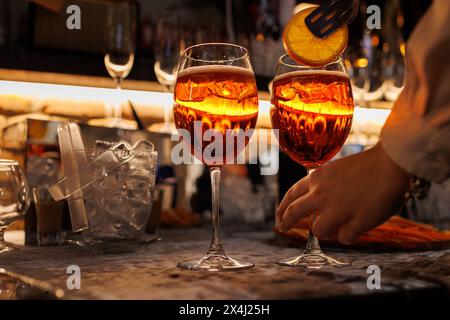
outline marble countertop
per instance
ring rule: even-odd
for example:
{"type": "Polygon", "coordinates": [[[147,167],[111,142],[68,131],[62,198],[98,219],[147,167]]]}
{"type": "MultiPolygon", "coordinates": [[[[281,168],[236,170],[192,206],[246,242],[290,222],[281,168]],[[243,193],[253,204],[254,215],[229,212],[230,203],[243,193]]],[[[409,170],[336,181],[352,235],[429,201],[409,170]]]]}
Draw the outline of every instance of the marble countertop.
{"type": "Polygon", "coordinates": [[[227,253],[237,259],[254,261],[256,267],[238,272],[210,273],[181,270],[176,267],[177,263],[204,254],[209,244],[210,231],[206,228],[194,229],[163,230],[162,240],[154,243],[126,245],[108,245],[93,247],[64,246],[60,247],[20,247],[14,251],[0,254],[0,268],[46,282],[63,290],[65,299],[309,299],[353,296],[358,297],[395,296],[404,297],[434,294],[441,297],[449,297],[450,283],[450,250],[415,252],[375,252],[324,248],[327,252],[338,258],[352,259],[351,267],[309,271],[275,265],[277,260],[298,254],[300,249],[287,247],[275,240],[272,232],[228,232],[222,236],[227,253]],[[378,265],[381,270],[381,290],[367,288],[367,268],[371,265],[378,265]],[[69,266],[79,266],[81,289],[68,289],[67,282],[72,273],[67,273],[69,266]]]}

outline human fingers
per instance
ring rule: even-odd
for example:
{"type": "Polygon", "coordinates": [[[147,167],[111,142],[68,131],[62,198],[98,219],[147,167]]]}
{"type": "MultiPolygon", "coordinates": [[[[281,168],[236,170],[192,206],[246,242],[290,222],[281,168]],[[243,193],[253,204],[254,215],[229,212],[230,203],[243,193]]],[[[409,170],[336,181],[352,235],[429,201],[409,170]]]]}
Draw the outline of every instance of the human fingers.
{"type": "Polygon", "coordinates": [[[279,229],[284,232],[285,232],[292,228],[299,220],[312,214],[317,209],[315,201],[311,194],[307,194],[298,198],[289,204],[283,214],[279,225],[279,229]]]}
{"type": "Polygon", "coordinates": [[[348,219],[343,216],[342,214],[335,211],[334,210],[332,214],[326,211],[322,211],[317,217],[312,229],[313,233],[317,238],[322,239],[329,239],[335,236],[337,236],[341,227],[348,219]]]}
{"type": "Polygon", "coordinates": [[[285,195],[278,208],[276,214],[277,219],[281,219],[285,212],[285,211],[290,204],[298,198],[302,196],[308,192],[309,186],[309,177],[307,176],[300,180],[291,187],[285,195]]]}
{"type": "Polygon", "coordinates": [[[364,222],[356,218],[354,218],[345,223],[340,229],[338,233],[338,241],[343,244],[351,244],[357,241],[361,234],[363,234],[366,230],[365,225],[364,227],[364,222]]]}

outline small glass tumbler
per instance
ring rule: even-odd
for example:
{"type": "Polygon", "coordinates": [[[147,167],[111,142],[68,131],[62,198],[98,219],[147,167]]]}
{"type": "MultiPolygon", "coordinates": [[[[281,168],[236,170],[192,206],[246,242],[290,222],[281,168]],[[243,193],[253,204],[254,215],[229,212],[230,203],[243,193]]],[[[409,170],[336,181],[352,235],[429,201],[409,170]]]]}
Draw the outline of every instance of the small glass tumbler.
{"type": "Polygon", "coordinates": [[[64,205],[64,201],[54,201],[49,192],[47,186],[41,186],[33,189],[32,191],[36,210],[37,224],[37,241],[39,246],[57,246],[62,244],[64,239],[62,229],[64,205]]]}

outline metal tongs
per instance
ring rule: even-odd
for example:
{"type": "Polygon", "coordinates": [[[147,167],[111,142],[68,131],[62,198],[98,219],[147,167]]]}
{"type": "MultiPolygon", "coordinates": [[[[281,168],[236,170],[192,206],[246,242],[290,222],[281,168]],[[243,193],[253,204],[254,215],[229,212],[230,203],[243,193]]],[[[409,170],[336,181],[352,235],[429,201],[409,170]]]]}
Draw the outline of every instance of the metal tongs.
{"type": "Polygon", "coordinates": [[[132,146],[126,142],[122,141],[115,144],[89,163],[79,127],[75,122],[66,122],[58,126],[58,136],[64,173],[65,178],[49,188],[49,192],[56,202],[67,198],[71,218],[72,230],[77,232],[89,229],[88,215],[83,194],[83,190],[97,181],[115,172],[118,167],[124,163],[132,159],[134,155],[132,146]],[[103,170],[100,171],[95,169],[101,166],[103,170]]]}
{"type": "Polygon", "coordinates": [[[112,174],[116,172],[121,165],[129,161],[135,157],[132,146],[128,143],[124,141],[120,141],[101,154],[82,168],[74,172],[69,176],[67,176],[54,185],[49,188],[49,192],[56,202],[57,201],[72,197],[84,189],[112,174]],[[97,170],[101,165],[102,171],[97,170]]]}
{"type": "MultiPolygon", "coordinates": [[[[57,130],[63,168],[63,172],[65,176],[69,176],[76,172],[81,168],[85,167],[88,162],[79,126],[73,122],[66,122],[59,125],[57,130]]],[[[82,191],[75,193],[68,200],[68,204],[70,213],[72,229],[75,232],[86,230],[88,227],[88,220],[82,191]]],[[[80,182],[75,179],[72,182],[74,186],[78,186],[80,182]]]]}
{"type": "Polygon", "coordinates": [[[356,17],[359,7],[359,0],[326,0],[317,8],[306,17],[305,22],[309,30],[317,37],[324,38],[331,34],[341,26],[350,22],[356,17]]]}

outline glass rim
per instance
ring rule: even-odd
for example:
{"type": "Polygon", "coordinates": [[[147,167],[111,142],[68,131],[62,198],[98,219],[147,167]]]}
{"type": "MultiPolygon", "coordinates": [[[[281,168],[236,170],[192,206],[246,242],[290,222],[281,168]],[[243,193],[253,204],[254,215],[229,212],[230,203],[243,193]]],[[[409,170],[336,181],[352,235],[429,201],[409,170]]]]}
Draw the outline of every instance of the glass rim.
{"type": "Polygon", "coordinates": [[[188,48],[184,49],[183,54],[186,58],[193,61],[211,63],[218,63],[231,62],[241,60],[247,58],[249,58],[249,54],[248,49],[240,45],[231,43],[223,42],[205,42],[207,43],[202,43],[189,46],[188,48]],[[239,57],[229,59],[217,60],[209,60],[193,58],[188,56],[187,52],[193,49],[201,47],[205,47],[208,46],[227,46],[237,48],[242,50],[243,54],[239,57]]]}
{"type": "Polygon", "coordinates": [[[300,68],[318,70],[322,70],[328,66],[338,63],[343,62],[343,58],[342,55],[338,55],[335,59],[324,65],[316,66],[312,66],[304,64],[302,64],[298,62],[294,59],[287,53],[286,53],[282,55],[281,55],[278,60],[279,64],[281,64],[287,67],[296,68],[300,68]],[[284,60],[285,58],[289,58],[296,64],[290,64],[285,62],[284,60]]]}

